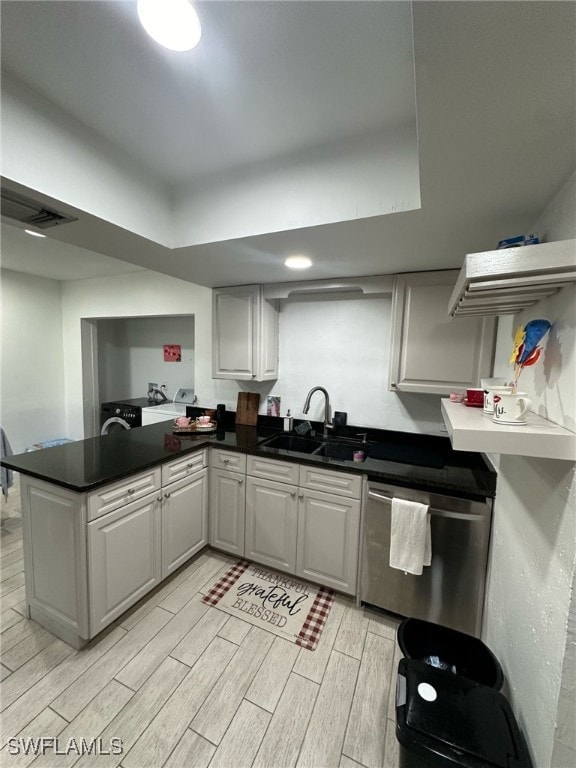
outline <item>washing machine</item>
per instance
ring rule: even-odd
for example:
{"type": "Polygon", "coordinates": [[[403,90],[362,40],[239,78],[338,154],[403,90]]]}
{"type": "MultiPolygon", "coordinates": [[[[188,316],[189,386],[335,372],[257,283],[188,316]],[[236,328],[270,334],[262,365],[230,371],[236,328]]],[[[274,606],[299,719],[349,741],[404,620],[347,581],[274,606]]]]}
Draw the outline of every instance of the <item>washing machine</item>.
{"type": "Polygon", "coordinates": [[[142,426],[142,415],[143,409],[148,408],[153,411],[154,405],[145,397],[138,398],[102,403],[100,410],[100,421],[101,435],[106,435],[142,426]]]}

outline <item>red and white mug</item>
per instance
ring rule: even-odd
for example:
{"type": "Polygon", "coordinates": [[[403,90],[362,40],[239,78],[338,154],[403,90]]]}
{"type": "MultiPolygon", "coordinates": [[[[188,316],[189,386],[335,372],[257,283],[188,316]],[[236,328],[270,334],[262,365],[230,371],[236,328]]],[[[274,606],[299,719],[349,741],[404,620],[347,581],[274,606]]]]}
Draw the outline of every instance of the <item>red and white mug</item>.
{"type": "Polygon", "coordinates": [[[494,414],[494,406],[495,396],[503,394],[511,394],[513,390],[512,386],[492,386],[484,389],[484,397],[483,412],[485,413],[494,414]]]}

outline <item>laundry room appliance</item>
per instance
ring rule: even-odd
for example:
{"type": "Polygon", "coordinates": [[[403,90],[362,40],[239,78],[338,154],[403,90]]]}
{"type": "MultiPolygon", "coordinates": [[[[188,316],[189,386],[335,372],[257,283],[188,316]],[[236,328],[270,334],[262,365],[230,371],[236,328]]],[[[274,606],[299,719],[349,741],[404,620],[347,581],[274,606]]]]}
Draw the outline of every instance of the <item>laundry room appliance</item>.
{"type": "Polygon", "coordinates": [[[194,395],[194,390],[189,388],[179,388],[173,401],[160,402],[153,406],[142,408],[142,426],[158,423],[164,421],[171,421],[181,416],[186,416],[186,408],[194,404],[196,399],[194,395]]]}
{"type": "Polygon", "coordinates": [[[100,423],[101,435],[106,435],[133,428],[142,426],[142,412],[144,408],[149,407],[152,411],[154,407],[146,397],[138,398],[102,403],[100,410],[100,423]]]}

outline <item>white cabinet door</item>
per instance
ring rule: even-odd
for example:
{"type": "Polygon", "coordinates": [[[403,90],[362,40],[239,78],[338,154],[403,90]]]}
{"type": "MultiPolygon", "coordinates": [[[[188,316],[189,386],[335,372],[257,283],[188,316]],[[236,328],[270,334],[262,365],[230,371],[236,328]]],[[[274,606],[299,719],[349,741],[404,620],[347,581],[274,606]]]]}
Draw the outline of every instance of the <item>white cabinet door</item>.
{"type": "Polygon", "coordinates": [[[425,272],[399,275],[395,277],[392,314],[392,329],[389,388],[396,391],[447,394],[453,391],[479,386],[481,378],[490,375],[493,355],[495,318],[471,317],[451,318],[448,313],[448,304],[459,271],[449,271],[425,272]]]}
{"type": "Polygon", "coordinates": [[[261,286],[242,286],[218,289],[213,291],[213,378],[263,381],[278,378],[278,315],[275,304],[268,302],[263,298],[261,286]]]}
{"type": "Polygon", "coordinates": [[[208,543],[208,470],[204,469],[191,476],[163,487],[162,512],[162,579],[174,571],[208,543]]]}
{"type": "Polygon", "coordinates": [[[294,573],[296,564],[297,516],[298,503],[296,486],[251,477],[247,477],[246,502],[245,556],[258,562],[279,570],[294,573]]]}
{"type": "Polygon", "coordinates": [[[161,505],[156,493],[101,517],[88,524],[90,623],[90,636],[94,636],[153,588],[161,580],[161,505]]]}
{"type": "Polygon", "coordinates": [[[245,476],[239,473],[220,469],[212,469],[210,480],[210,544],[219,549],[240,556],[244,556],[245,498],[245,476]]]}
{"type": "Polygon", "coordinates": [[[297,575],[306,579],[326,585],[348,594],[356,594],[358,557],[360,511],[360,501],[309,490],[301,490],[299,498],[298,523],[297,575]]]}

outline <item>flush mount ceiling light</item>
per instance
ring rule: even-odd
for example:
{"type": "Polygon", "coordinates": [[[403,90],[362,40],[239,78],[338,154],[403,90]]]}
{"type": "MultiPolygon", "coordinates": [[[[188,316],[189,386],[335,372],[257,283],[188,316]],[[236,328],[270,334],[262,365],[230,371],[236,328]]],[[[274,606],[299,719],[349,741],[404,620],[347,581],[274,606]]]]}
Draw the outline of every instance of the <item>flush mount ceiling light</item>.
{"type": "Polygon", "coordinates": [[[138,0],[137,10],[140,21],[146,32],[158,43],[168,49],[181,52],[191,50],[198,44],[201,34],[201,26],[197,13],[187,0],[138,0]]]}
{"type": "Polygon", "coordinates": [[[46,236],[47,235],[28,229],[23,230],[28,234],[36,237],[45,238],[46,236]]]}
{"type": "Polygon", "coordinates": [[[309,268],[312,264],[311,259],[305,256],[299,255],[295,255],[287,258],[284,263],[288,267],[292,269],[305,269],[309,268]]]}

